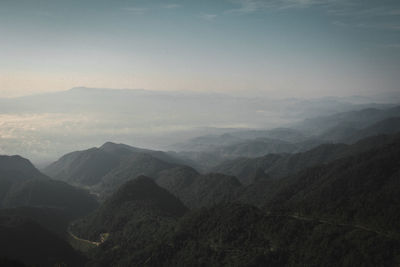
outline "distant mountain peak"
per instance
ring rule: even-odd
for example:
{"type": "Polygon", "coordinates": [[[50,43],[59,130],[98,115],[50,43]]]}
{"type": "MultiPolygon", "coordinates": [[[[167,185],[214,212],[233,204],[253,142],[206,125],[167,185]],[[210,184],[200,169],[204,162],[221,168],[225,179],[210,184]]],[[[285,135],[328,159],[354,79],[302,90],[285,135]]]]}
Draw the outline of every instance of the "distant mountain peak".
{"type": "Polygon", "coordinates": [[[135,147],[121,143],[115,143],[110,141],[106,141],[99,149],[100,149],[107,152],[114,152],[117,150],[122,150],[120,149],[126,150],[132,152],[150,152],[150,150],[135,147]]]}
{"type": "Polygon", "coordinates": [[[156,91],[152,91],[143,89],[137,89],[119,88],[95,88],[87,87],[81,86],[83,87],[74,87],[66,91],[69,92],[111,92],[109,91],[116,92],[127,92],[125,91],[132,92],[140,92],[144,93],[149,92],[154,92],[156,91]]]}
{"type": "Polygon", "coordinates": [[[104,149],[111,148],[122,145],[122,144],[115,143],[110,141],[105,142],[101,147],[100,145],[100,149],[104,149]]]}
{"type": "Polygon", "coordinates": [[[98,90],[94,88],[82,87],[74,87],[66,91],[74,92],[78,92],[89,91],[93,91],[98,90]]]}

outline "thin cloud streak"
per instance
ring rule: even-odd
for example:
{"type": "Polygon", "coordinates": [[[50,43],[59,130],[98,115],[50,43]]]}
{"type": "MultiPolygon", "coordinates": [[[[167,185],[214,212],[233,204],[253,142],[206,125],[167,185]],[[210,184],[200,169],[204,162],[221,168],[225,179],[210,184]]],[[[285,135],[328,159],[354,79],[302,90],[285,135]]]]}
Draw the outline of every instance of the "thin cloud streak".
{"type": "Polygon", "coordinates": [[[388,24],[372,23],[361,23],[356,25],[359,28],[375,29],[382,30],[396,31],[400,31],[400,24],[392,24],[386,23],[388,24]]]}
{"type": "Polygon", "coordinates": [[[175,9],[180,8],[183,6],[179,4],[165,4],[167,5],[163,5],[162,8],[167,9],[175,9]]]}
{"type": "Polygon", "coordinates": [[[269,1],[259,0],[232,0],[231,2],[237,5],[237,8],[226,10],[225,13],[251,13],[259,11],[278,10],[308,8],[317,6],[326,8],[328,13],[339,16],[390,16],[400,16],[400,8],[393,9],[393,7],[380,6],[379,2],[377,2],[377,6],[372,8],[364,8],[363,2],[352,0],[348,1],[340,0],[273,0],[269,1]]]}
{"type": "Polygon", "coordinates": [[[400,30],[400,8],[391,8],[384,6],[380,6],[365,8],[360,4],[356,5],[353,5],[346,8],[343,7],[339,7],[328,10],[328,13],[336,17],[336,20],[331,23],[337,26],[343,27],[347,27],[360,28],[381,30],[390,31],[396,31],[400,30]]]}
{"type": "Polygon", "coordinates": [[[332,22],[333,25],[344,27],[350,27],[365,28],[381,30],[389,30],[396,31],[400,30],[400,25],[399,21],[400,15],[400,8],[397,8],[382,6],[378,3],[373,7],[364,8],[366,6],[362,2],[354,0],[347,1],[341,0],[274,0],[270,1],[256,0],[232,0],[234,4],[238,5],[238,8],[230,9],[223,12],[226,14],[249,14],[257,12],[278,11],[282,11],[292,9],[300,9],[316,7],[323,8],[326,13],[336,18],[332,22]]]}
{"type": "Polygon", "coordinates": [[[176,4],[164,4],[166,5],[161,5],[157,7],[153,8],[143,7],[125,7],[120,9],[131,14],[136,15],[142,15],[144,14],[151,9],[161,9],[170,10],[177,9],[182,7],[182,5],[176,4]]]}
{"type": "Polygon", "coordinates": [[[387,44],[379,45],[380,48],[389,49],[400,49],[400,44],[392,43],[394,44],[387,44]]]}
{"type": "Polygon", "coordinates": [[[238,0],[232,2],[236,4],[240,7],[234,9],[226,10],[224,13],[228,14],[231,13],[243,14],[256,12],[260,11],[275,10],[281,10],[290,9],[297,8],[295,9],[302,8],[307,8],[313,6],[320,6],[325,5],[325,6],[333,4],[339,2],[332,0],[275,0],[271,1],[253,0],[238,0]]]}
{"type": "Polygon", "coordinates": [[[355,28],[374,29],[378,30],[395,31],[399,31],[400,29],[400,24],[398,23],[386,23],[372,22],[364,23],[350,22],[346,22],[339,20],[335,20],[337,21],[332,21],[332,25],[334,25],[340,27],[351,27],[355,28]]]}
{"type": "Polygon", "coordinates": [[[208,21],[214,21],[217,17],[217,15],[215,14],[203,14],[205,13],[199,15],[200,18],[205,20],[208,21]]]}
{"type": "Polygon", "coordinates": [[[329,10],[327,11],[333,15],[339,16],[350,17],[348,16],[355,17],[383,17],[400,16],[400,8],[394,8],[396,9],[381,6],[377,7],[369,8],[363,8],[359,5],[354,5],[350,6],[347,6],[347,8],[340,8],[329,10]]]}
{"type": "Polygon", "coordinates": [[[121,9],[131,14],[136,15],[143,15],[148,9],[149,8],[139,7],[125,7],[121,9]]]}

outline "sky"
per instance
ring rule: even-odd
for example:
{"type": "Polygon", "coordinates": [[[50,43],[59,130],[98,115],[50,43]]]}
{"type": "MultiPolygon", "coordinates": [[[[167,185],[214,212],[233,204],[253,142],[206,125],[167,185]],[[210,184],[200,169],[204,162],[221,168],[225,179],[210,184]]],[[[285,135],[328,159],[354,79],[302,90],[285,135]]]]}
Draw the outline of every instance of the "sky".
{"type": "Polygon", "coordinates": [[[307,97],[335,95],[366,95],[380,92],[399,91],[400,77],[400,0],[212,0],[192,1],[184,0],[166,1],[146,0],[0,0],[0,97],[11,97],[46,92],[67,90],[73,87],[82,86],[100,88],[125,88],[155,90],[181,90],[295,97],[303,96],[307,97]]]}

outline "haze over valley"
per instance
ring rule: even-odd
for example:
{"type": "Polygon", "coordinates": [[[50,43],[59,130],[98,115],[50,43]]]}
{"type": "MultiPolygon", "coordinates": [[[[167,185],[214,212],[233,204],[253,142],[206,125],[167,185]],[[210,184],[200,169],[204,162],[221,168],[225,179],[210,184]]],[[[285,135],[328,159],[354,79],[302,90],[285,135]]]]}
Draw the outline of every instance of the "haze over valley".
{"type": "Polygon", "coordinates": [[[228,132],[256,129],[262,130],[280,127],[291,127],[307,118],[318,117],[335,113],[371,107],[376,108],[394,106],[398,95],[361,97],[332,97],[308,99],[302,98],[278,98],[247,96],[234,96],[226,94],[185,92],[185,91],[168,92],[139,90],[121,90],[86,88],[74,88],[66,91],[13,98],[0,98],[0,114],[1,118],[0,133],[1,154],[18,154],[29,158],[41,166],[52,161],[71,150],[79,150],[100,145],[108,141],[124,143],[139,147],[166,150],[183,150],[178,144],[203,135],[218,135],[228,132]]]}

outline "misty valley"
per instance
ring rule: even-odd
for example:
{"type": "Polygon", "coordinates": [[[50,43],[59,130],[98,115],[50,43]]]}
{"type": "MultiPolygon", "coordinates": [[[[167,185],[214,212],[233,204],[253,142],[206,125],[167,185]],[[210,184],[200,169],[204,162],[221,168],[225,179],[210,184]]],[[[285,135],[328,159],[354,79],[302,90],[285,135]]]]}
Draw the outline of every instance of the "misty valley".
{"type": "MultiPolygon", "coordinates": [[[[169,144],[166,150],[137,147],[111,140],[99,145],[67,153],[45,165],[34,166],[29,159],[15,155],[0,155],[0,266],[265,266],[400,266],[400,105],[371,103],[353,104],[334,105],[317,116],[305,111],[308,117],[301,117],[277,127],[239,128],[225,128],[195,132],[169,144]]],[[[31,102],[30,109],[41,106],[31,102]]],[[[327,108],[321,101],[319,107],[327,108]]]]}

